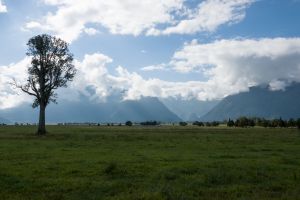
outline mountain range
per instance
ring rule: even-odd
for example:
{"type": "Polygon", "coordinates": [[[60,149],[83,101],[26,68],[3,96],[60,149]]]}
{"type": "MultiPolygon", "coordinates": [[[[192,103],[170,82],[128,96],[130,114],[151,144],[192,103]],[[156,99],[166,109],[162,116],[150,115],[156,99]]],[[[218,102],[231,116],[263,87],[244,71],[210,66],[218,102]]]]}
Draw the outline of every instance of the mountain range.
{"type": "MultiPolygon", "coordinates": [[[[104,123],[108,122],[123,123],[129,120],[136,122],[155,120],[163,122],[177,122],[182,120],[172,112],[162,103],[156,98],[146,97],[136,101],[111,101],[101,102],[91,101],[87,98],[83,97],[77,101],[63,101],[56,104],[50,104],[46,110],[46,119],[47,123],[70,122],[92,122],[97,123],[99,122],[104,123]]],[[[24,104],[15,108],[0,110],[0,116],[3,117],[3,121],[7,123],[8,122],[36,123],[38,118],[38,109],[32,109],[31,104],[24,104]]]]}
{"type": "Polygon", "coordinates": [[[198,120],[216,106],[220,101],[217,100],[213,101],[201,101],[194,99],[190,99],[186,100],[173,98],[163,98],[165,99],[160,99],[160,100],[168,109],[174,113],[184,121],[194,121],[198,120]]]}
{"type": "MultiPolygon", "coordinates": [[[[112,97],[103,102],[93,101],[83,95],[78,101],[61,101],[57,104],[50,104],[46,111],[46,119],[47,123],[69,122],[83,122],[106,123],[110,122],[119,123],[123,123],[128,120],[136,122],[151,121],[155,120],[162,122],[196,121],[220,121],[228,119],[235,119],[241,116],[254,117],[262,117],[270,119],[275,118],[280,118],[287,119],[300,117],[300,84],[293,84],[284,90],[272,91],[266,86],[252,87],[246,92],[228,96],[220,101],[199,101],[194,99],[186,100],[171,98],[160,99],[152,97],[144,97],[139,100],[132,100],[122,101],[112,97]]],[[[24,104],[14,108],[0,110],[0,123],[12,123],[16,122],[29,123],[36,123],[38,118],[38,109],[32,109],[31,104],[24,104]]]]}
{"type": "Polygon", "coordinates": [[[215,120],[219,121],[224,120],[229,118],[234,119],[242,116],[251,117],[261,117],[269,119],[278,118],[288,119],[291,118],[300,118],[300,84],[293,84],[283,90],[273,91],[269,90],[268,86],[253,87],[247,92],[243,92],[238,94],[229,96],[225,98],[220,102],[210,111],[199,119],[205,121],[211,121],[215,120]]]}

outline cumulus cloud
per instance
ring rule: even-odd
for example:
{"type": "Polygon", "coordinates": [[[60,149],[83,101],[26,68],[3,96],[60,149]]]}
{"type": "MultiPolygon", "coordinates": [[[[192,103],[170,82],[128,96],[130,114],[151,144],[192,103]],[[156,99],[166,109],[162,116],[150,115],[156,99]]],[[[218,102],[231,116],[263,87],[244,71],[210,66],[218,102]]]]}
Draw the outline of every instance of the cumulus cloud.
{"type": "MultiPolygon", "coordinates": [[[[184,82],[166,81],[156,78],[152,78],[146,79],[136,72],[131,72],[121,66],[115,68],[116,73],[110,73],[109,67],[113,61],[109,56],[99,53],[85,55],[83,60],[75,60],[74,63],[78,71],[74,81],[70,83],[68,88],[59,93],[60,98],[76,99],[80,95],[84,95],[88,97],[92,100],[101,101],[105,101],[107,97],[117,94],[122,95],[123,100],[131,100],[138,99],[144,96],[167,98],[172,97],[184,99],[190,99],[195,98],[199,100],[207,100],[220,99],[226,96],[248,90],[251,86],[269,85],[270,90],[284,90],[286,86],[293,82],[300,82],[300,38],[275,38],[273,39],[244,39],[218,40],[212,43],[200,44],[196,41],[185,44],[182,49],[174,53],[170,63],[161,65],[161,68],[167,67],[168,70],[176,70],[180,72],[191,72],[196,71],[204,74],[208,78],[204,81],[188,81],[184,82]]],[[[20,98],[9,84],[13,77],[20,80],[26,80],[26,69],[30,63],[30,59],[26,58],[17,63],[6,66],[2,66],[0,74],[0,109],[16,106],[25,101],[31,101],[29,97],[23,94],[20,98]]],[[[147,70],[152,70],[149,66],[147,70]]]]}
{"type": "Polygon", "coordinates": [[[77,75],[70,87],[70,89],[87,96],[92,100],[96,99],[104,102],[106,98],[117,93],[122,95],[123,100],[133,100],[138,99],[144,96],[159,97],[163,97],[176,96],[184,98],[188,98],[195,97],[201,88],[202,83],[196,82],[169,82],[154,78],[149,79],[145,79],[139,74],[135,72],[129,72],[126,68],[119,66],[115,68],[116,76],[109,73],[107,69],[107,64],[112,62],[112,59],[107,56],[100,53],[94,53],[96,54],[86,55],[82,61],[75,61],[75,65],[78,71],[77,75]]]}
{"type": "Polygon", "coordinates": [[[82,93],[87,96],[89,96],[94,99],[97,98],[104,98],[108,96],[109,90],[109,84],[108,76],[109,76],[107,68],[107,64],[112,62],[113,60],[109,57],[103,54],[95,53],[96,54],[86,55],[82,61],[75,60],[75,66],[77,70],[77,74],[72,84],[71,83],[71,88],[82,93]],[[92,94],[90,91],[91,88],[94,92],[92,94]]]}
{"type": "MultiPolygon", "coordinates": [[[[66,99],[75,101],[78,100],[80,95],[84,95],[90,98],[91,101],[104,101],[113,94],[120,94],[123,100],[135,100],[144,96],[159,97],[175,97],[187,99],[192,98],[197,98],[202,99],[206,95],[213,92],[213,87],[207,87],[207,83],[194,81],[184,82],[173,82],[165,81],[155,78],[146,79],[136,72],[129,72],[126,68],[119,66],[115,68],[116,73],[114,75],[109,72],[107,65],[114,61],[109,57],[100,53],[93,54],[87,54],[82,61],[76,60],[75,59],[74,64],[77,70],[77,74],[74,79],[69,85],[69,87],[58,90],[59,99],[66,99]]],[[[19,83],[26,82],[27,72],[26,71],[30,64],[30,58],[25,58],[18,63],[1,67],[0,78],[0,109],[15,107],[25,102],[32,102],[32,98],[12,87],[9,83],[15,78],[19,83]]]]}
{"type": "Polygon", "coordinates": [[[7,12],[7,8],[1,0],[0,1],[0,13],[4,13],[7,12]]]}
{"type": "Polygon", "coordinates": [[[141,68],[142,71],[159,71],[157,70],[161,71],[165,71],[169,70],[168,67],[170,65],[163,63],[162,64],[154,65],[152,65],[141,68]]]}
{"type": "Polygon", "coordinates": [[[244,19],[245,15],[245,9],[255,1],[253,0],[212,0],[208,1],[204,1],[200,3],[197,9],[193,11],[191,15],[188,19],[184,19],[180,21],[174,26],[169,27],[160,32],[163,34],[173,34],[171,33],[187,34],[201,32],[201,31],[212,32],[216,30],[220,25],[237,23],[244,19]]]}
{"type": "Polygon", "coordinates": [[[164,23],[168,23],[172,21],[172,17],[171,13],[174,9],[178,9],[182,6],[183,0],[168,0],[164,1],[158,0],[147,0],[143,1],[137,0],[126,0],[122,1],[116,0],[105,1],[85,0],[86,1],[78,0],[63,0],[59,1],[53,0],[44,0],[45,3],[57,7],[57,11],[54,13],[48,13],[44,18],[40,24],[43,24],[42,29],[54,32],[59,36],[69,41],[72,41],[78,38],[81,33],[86,29],[86,24],[98,24],[104,27],[114,34],[126,34],[139,35],[144,31],[155,26],[157,24],[164,23]]]}
{"type": "Polygon", "coordinates": [[[33,21],[28,23],[27,23],[25,27],[25,29],[31,29],[38,28],[42,28],[42,25],[38,22],[33,21]]]}
{"type": "MultiPolygon", "coordinates": [[[[178,34],[188,34],[206,31],[210,32],[216,30],[220,25],[236,23],[242,20],[245,16],[245,10],[255,0],[207,0],[203,1],[195,8],[189,8],[187,0],[141,0],[115,0],[105,1],[101,0],[97,1],[93,0],[43,0],[45,4],[57,7],[56,12],[49,12],[42,20],[28,22],[25,26],[28,29],[41,29],[45,31],[53,32],[64,39],[70,42],[77,39],[82,32],[91,33],[91,30],[86,27],[89,24],[96,24],[106,29],[113,34],[128,34],[137,36],[143,34],[149,35],[178,34]]],[[[94,29],[92,32],[95,33],[94,29]]]]}
{"type": "Polygon", "coordinates": [[[32,99],[28,96],[19,92],[19,91],[14,89],[14,88],[11,84],[13,81],[13,79],[19,80],[17,81],[22,82],[26,81],[26,79],[27,69],[30,64],[30,58],[25,58],[17,63],[13,63],[7,66],[0,66],[1,71],[0,74],[0,109],[10,108],[19,105],[24,102],[28,102],[32,99]]]}
{"type": "Polygon", "coordinates": [[[84,31],[86,34],[91,35],[95,35],[100,32],[96,29],[92,28],[85,28],[84,31]]]}
{"type": "Polygon", "coordinates": [[[288,82],[279,80],[274,80],[270,82],[269,85],[270,90],[274,91],[281,90],[285,90],[285,88],[289,85],[288,82]]]}
{"type": "Polygon", "coordinates": [[[195,41],[185,44],[183,48],[175,53],[169,64],[178,72],[187,72],[200,71],[206,75],[210,83],[220,88],[220,97],[230,94],[245,90],[252,86],[268,84],[272,90],[284,89],[290,82],[300,82],[300,38],[268,38],[264,39],[243,39],[221,40],[205,44],[199,44],[195,41]]]}

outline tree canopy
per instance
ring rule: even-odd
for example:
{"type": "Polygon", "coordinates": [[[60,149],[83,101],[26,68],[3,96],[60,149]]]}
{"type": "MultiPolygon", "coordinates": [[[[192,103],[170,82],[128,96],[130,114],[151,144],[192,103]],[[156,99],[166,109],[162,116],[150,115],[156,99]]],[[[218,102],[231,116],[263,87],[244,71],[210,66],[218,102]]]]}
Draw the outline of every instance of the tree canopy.
{"type": "Polygon", "coordinates": [[[31,65],[28,69],[28,78],[26,84],[22,85],[15,85],[19,88],[24,92],[30,95],[35,97],[32,107],[40,107],[40,111],[39,128],[38,133],[43,134],[46,132],[45,127],[45,109],[47,105],[51,102],[56,103],[57,95],[54,91],[60,87],[67,87],[67,82],[72,81],[76,73],[76,70],[73,64],[73,56],[70,52],[68,48],[68,44],[64,41],[56,37],[44,34],[30,38],[27,44],[28,48],[26,55],[31,57],[31,65]]]}

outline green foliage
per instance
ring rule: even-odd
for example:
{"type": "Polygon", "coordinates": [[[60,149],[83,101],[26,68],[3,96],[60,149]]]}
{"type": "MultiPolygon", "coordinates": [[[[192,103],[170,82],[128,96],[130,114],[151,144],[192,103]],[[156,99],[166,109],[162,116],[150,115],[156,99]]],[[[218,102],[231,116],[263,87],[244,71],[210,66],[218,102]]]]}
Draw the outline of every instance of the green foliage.
{"type": "Polygon", "coordinates": [[[220,123],[216,121],[212,121],[214,122],[207,122],[206,121],[205,126],[210,127],[214,127],[219,126],[220,123]]]}
{"type": "Polygon", "coordinates": [[[193,121],[193,125],[198,126],[204,126],[204,123],[199,121],[195,121],[194,123],[193,121]]]}
{"type": "Polygon", "coordinates": [[[187,126],[189,124],[186,122],[179,122],[179,125],[182,126],[187,126]]]}
{"type": "Polygon", "coordinates": [[[31,65],[28,69],[28,75],[27,84],[18,86],[23,92],[35,97],[32,107],[47,106],[51,102],[56,103],[57,94],[53,91],[61,87],[67,87],[67,82],[72,81],[76,73],[76,70],[73,64],[73,56],[70,52],[68,48],[68,44],[64,41],[51,35],[44,34],[31,37],[27,43],[28,49],[26,54],[31,57],[31,65]]]}
{"type": "Polygon", "coordinates": [[[49,134],[43,137],[38,137],[34,135],[35,126],[0,126],[0,199],[44,200],[49,199],[143,199],[220,199],[224,200],[245,199],[298,199],[300,195],[300,144],[299,129],[233,128],[220,127],[176,126],[145,127],[137,126],[96,126],[47,126],[49,134]]]}
{"type": "Polygon", "coordinates": [[[57,93],[54,91],[61,87],[67,87],[67,82],[72,81],[76,73],[75,65],[74,67],[73,62],[73,56],[70,52],[68,47],[68,43],[63,40],[47,34],[42,34],[30,38],[27,44],[28,48],[26,55],[31,58],[31,64],[28,68],[28,76],[26,84],[20,86],[15,80],[15,86],[34,98],[32,106],[34,108],[39,107],[40,110],[39,115],[39,125],[38,129],[37,134],[42,135],[46,134],[45,123],[45,111],[47,106],[50,102],[57,103],[57,93]]]}
{"type": "Polygon", "coordinates": [[[126,121],[125,125],[128,126],[132,126],[134,124],[130,121],[126,121]]]}
{"type": "Polygon", "coordinates": [[[234,126],[239,127],[252,127],[256,126],[267,127],[271,127],[275,128],[276,127],[285,128],[289,128],[300,127],[300,119],[296,120],[292,119],[286,120],[281,119],[283,118],[269,120],[262,118],[255,117],[253,118],[241,117],[234,121],[229,119],[227,122],[227,126],[230,127],[234,126]],[[299,123],[299,127],[298,125],[299,123]]]}
{"type": "Polygon", "coordinates": [[[229,127],[233,127],[235,124],[233,120],[229,119],[227,123],[228,128],[229,127]]]}
{"type": "Polygon", "coordinates": [[[296,125],[299,130],[300,128],[300,118],[298,118],[296,122],[296,125]]]}
{"type": "Polygon", "coordinates": [[[292,119],[289,119],[287,123],[287,127],[296,127],[297,125],[297,124],[296,120],[292,119]]]}
{"type": "Polygon", "coordinates": [[[245,117],[241,117],[237,119],[234,124],[236,125],[234,126],[241,127],[254,127],[255,125],[254,119],[249,118],[245,117]]]}
{"type": "Polygon", "coordinates": [[[141,122],[140,125],[147,126],[155,126],[160,125],[160,122],[154,121],[144,121],[146,122],[141,122]]]}

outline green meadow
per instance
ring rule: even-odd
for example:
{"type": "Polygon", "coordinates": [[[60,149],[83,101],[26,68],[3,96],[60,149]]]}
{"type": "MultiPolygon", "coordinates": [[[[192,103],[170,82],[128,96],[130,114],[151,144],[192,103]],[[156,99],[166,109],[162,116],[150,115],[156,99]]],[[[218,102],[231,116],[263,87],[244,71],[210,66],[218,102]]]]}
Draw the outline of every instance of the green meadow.
{"type": "Polygon", "coordinates": [[[201,199],[285,199],[289,200],[300,199],[300,131],[296,129],[264,128],[230,128],[224,127],[212,128],[168,126],[155,127],[81,126],[47,126],[48,136],[35,136],[36,126],[7,126],[0,128],[0,200],[14,199],[35,200],[76,199],[80,200],[93,199],[151,199],[155,200],[164,199],[168,200],[201,199]]]}

